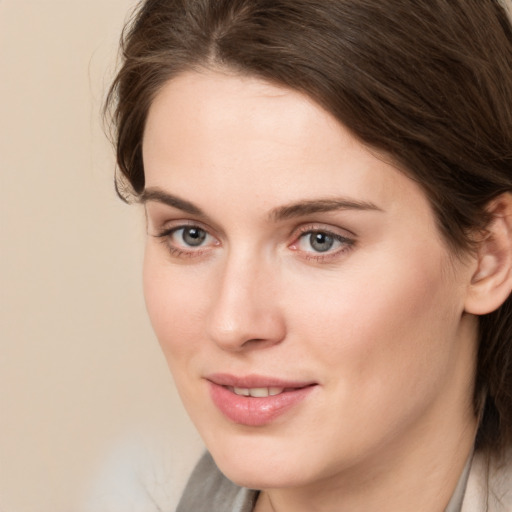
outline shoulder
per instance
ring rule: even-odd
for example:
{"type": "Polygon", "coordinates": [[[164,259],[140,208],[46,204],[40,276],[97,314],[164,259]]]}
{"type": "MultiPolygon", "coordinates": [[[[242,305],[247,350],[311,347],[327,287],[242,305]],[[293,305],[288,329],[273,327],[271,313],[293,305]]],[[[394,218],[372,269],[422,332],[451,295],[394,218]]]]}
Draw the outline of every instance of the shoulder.
{"type": "Polygon", "coordinates": [[[508,450],[510,451],[499,461],[478,453],[474,456],[467,484],[466,491],[461,512],[508,512],[512,511],[512,450],[508,450]]]}
{"type": "Polygon", "coordinates": [[[252,512],[257,495],[257,491],[239,487],[224,476],[217,467],[210,454],[206,452],[196,466],[191,475],[179,504],[176,512],[252,512]]]}

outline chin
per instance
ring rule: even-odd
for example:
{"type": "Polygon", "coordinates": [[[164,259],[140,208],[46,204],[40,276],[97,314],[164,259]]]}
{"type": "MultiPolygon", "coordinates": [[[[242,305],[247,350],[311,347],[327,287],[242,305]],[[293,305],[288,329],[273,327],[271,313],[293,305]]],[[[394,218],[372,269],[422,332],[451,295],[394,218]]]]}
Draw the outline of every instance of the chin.
{"type": "Polygon", "coordinates": [[[271,464],[257,467],[241,460],[234,463],[227,462],[223,460],[216,462],[218,467],[226,477],[239,486],[259,490],[263,489],[280,488],[280,489],[294,487],[304,484],[304,481],[294,471],[290,472],[288,468],[276,467],[271,464]]]}
{"type": "Polygon", "coordinates": [[[223,474],[237,485],[248,488],[255,489],[286,488],[304,485],[314,479],[314,463],[310,457],[304,459],[304,454],[283,443],[277,443],[264,439],[246,439],[242,443],[232,442],[228,447],[215,441],[209,450],[217,465],[223,474]]]}

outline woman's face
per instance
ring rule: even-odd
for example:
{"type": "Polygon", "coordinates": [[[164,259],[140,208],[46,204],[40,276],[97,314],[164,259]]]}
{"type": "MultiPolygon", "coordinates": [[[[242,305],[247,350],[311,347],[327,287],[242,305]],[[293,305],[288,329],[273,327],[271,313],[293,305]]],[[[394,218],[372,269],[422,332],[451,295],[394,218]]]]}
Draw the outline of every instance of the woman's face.
{"type": "Polygon", "coordinates": [[[473,266],[452,256],[441,239],[427,198],[418,185],[371,152],[320,107],[302,94],[250,78],[207,71],[184,73],[166,84],[151,105],[143,145],[146,185],[144,196],[148,229],[144,271],[145,296],[150,317],[187,410],[220,468],[237,483],[256,488],[306,485],[332,478],[351,469],[384,461],[389,455],[416,450],[440,428],[447,430],[469,411],[474,367],[475,321],[463,311],[473,266]]]}

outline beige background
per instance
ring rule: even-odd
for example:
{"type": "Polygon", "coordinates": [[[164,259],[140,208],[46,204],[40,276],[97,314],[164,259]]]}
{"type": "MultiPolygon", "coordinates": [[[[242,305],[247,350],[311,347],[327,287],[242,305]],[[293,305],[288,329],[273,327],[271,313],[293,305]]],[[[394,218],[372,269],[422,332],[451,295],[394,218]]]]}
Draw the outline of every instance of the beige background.
{"type": "Polygon", "coordinates": [[[112,184],[114,161],[100,125],[100,112],[105,90],[114,70],[119,31],[134,0],[0,0],[0,512],[142,511],[153,510],[140,495],[139,484],[170,510],[201,446],[180,405],[159,348],[146,319],[140,283],[140,271],[144,234],[142,216],[137,206],[126,206],[115,197],[112,184]]]}

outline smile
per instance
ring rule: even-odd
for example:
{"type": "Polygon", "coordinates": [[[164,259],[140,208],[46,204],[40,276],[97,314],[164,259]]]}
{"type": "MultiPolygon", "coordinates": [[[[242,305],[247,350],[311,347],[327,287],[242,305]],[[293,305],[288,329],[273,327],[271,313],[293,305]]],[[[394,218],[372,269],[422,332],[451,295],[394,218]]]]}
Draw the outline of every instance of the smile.
{"type": "Polygon", "coordinates": [[[316,383],[306,382],[287,382],[274,379],[252,376],[242,378],[226,375],[215,375],[207,378],[211,400],[220,412],[230,421],[240,425],[259,427],[272,423],[287,412],[298,408],[303,401],[318,387],[316,383]]]}

